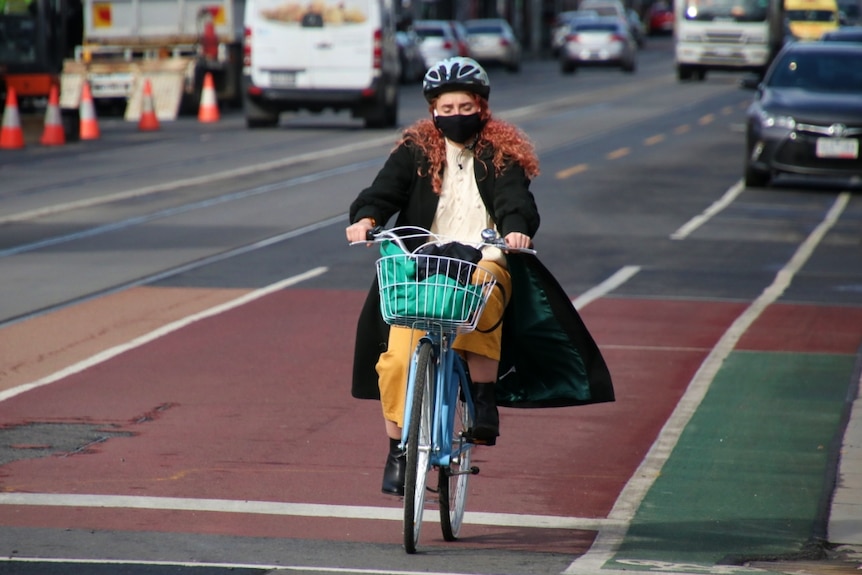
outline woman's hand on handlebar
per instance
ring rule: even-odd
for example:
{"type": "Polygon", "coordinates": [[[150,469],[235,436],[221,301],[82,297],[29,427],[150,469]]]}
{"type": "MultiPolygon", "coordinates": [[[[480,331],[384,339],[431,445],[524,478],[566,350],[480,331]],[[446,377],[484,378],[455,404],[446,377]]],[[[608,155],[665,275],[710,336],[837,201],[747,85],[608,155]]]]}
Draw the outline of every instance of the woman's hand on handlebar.
{"type": "Polygon", "coordinates": [[[372,218],[363,218],[356,222],[346,228],[346,236],[349,243],[366,241],[369,239],[368,234],[374,227],[372,218]]]}
{"type": "Polygon", "coordinates": [[[517,232],[510,232],[505,237],[505,243],[510,248],[517,248],[519,249],[530,248],[533,240],[527,235],[517,232]]]}

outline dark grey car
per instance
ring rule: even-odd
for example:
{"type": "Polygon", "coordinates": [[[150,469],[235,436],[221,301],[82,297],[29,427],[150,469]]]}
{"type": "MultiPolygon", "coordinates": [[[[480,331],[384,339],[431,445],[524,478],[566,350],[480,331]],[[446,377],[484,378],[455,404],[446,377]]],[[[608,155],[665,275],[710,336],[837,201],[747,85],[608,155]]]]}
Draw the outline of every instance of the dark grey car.
{"type": "Polygon", "coordinates": [[[779,174],[855,178],[862,178],[862,157],[860,151],[862,134],[862,44],[846,42],[794,42],[785,46],[775,59],[758,87],[747,113],[745,180],[746,186],[764,186],[779,174]]]}

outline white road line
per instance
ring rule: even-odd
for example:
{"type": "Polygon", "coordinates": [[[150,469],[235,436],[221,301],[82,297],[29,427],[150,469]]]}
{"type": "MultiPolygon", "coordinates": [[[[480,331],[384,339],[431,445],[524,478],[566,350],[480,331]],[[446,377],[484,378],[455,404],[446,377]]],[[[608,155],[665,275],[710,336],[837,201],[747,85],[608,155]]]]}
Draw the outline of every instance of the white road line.
{"type": "Polygon", "coordinates": [[[621,285],[641,270],[640,266],[625,266],[601,283],[588,290],[572,301],[575,308],[579,310],[595,300],[600,298],[621,285]]]}
{"type": "Polygon", "coordinates": [[[711,205],[703,212],[690,220],[671,235],[669,239],[678,240],[684,239],[694,231],[732,203],[746,187],[741,179],[725,192],[723,196],[711,205]]]}
{"type": "Polygon", "coordinates": [[[765,309],[781,296],[790,284],[794,276],[808,260],[825,235],[834,225],[849,202],[850,194],[846,192],[840,194],[822,221],[810,234],[776,276],[773,282],[760,295],[731,325],[705,359],[641,464],[624,488],[608,516],[610,521],[607,528],[600,531],[588,552],[574,561],[563,573],[570,575],[594,575],[600,572],[607,575],[621,574],[630,572],[601,569],[603,565],[612,559],[620,545],[637,510],[677,443],[685,427],[698,407],[719,370],[742,336],[765,309]]]}
{"type": "Polygon", "coordinates": [[[377,164],[374,162],[360,162],[289,179],[194,202],[98,226],[65,235],[54,236],[31,243],[19,245],[0,251],[0,258],[12,256],[31,251],[136,226],[198,210],[246,199],[325,179],[337,175],[341,175],[377,164]]]}
{"type": "MultiPolygon", "coordinates": [[[[328,518],[403,521],[403,510],[399,507],[380,507],[262,501],[184,498],[115,495],[32,493],[0,492],[0,505],[54,507],[111,508],[228,513],[328,518]]],[[[595,531],[607,526],[610,520],[602,518],[584,518],[540,515],[475,512],[466,511],[464,520],[473,525],[520,527],[539,529],[587,530],[595,531]]],[[[425,520],[431,522],[440,520],[432,517],[425,520]]]]}
{"type": "Polygon", "coordinates": [[[332,567],[271,565],[265,564],[243,564],[200,562],[182,562],[127,560],[90,559],[39,558],[35,557],[0,557],[0,565],[4,562],[13,563],[37,563],[74,564],[164,566],[171,567],[213,568],[234,569],[250,569],[270,571],[293,571],[331,573],[344,573],[366,575],[462,575],[457,572],[407,571],[402,570],[368,569],[357,569],[332,567]]]}
{"type": "Polygon", "coordinates": [[[43,386],[101,363],[125,352],[150,342],[199,320],[210,317],[240,306],[282,289],[320,275],[329,271],[327,267],[318,267],[298,275],[288,278],[253,291],[232,300],[165,325],[159,328],[123,344],[108,349],[36,381],[11,388],[0,393],[0,402],[30,390],[43,386]]]}

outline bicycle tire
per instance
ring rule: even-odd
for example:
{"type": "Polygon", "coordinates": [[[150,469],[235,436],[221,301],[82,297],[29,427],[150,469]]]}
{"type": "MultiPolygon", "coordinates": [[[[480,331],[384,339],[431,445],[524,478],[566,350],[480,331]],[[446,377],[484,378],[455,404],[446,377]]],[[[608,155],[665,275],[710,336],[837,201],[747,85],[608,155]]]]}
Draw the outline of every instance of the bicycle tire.
{"type": "Polygon", "coordinates": [[[429,468],[431,436],[431,417],[435,366],[431,359],[432,347],[431,342],[423,341],[419,346],[415,354],[416,368],[406,450],[407,463],[405,477],[404,514],[403,532],[405,549],[408,554],[415,553],[420,534],[425,501],[426,482],[429,468]]]}
{"type": "Polygon", "coordinates": [[[456,410],[453,429],[453,453],[457,453],[463,449],[458,458],[457,463],[451,463],[448,468],[441,467],[438,474],[439,506],[441,529],[445,541],[457,541],[463,519],[466,502],[469,477],[473,472],[471,467],[472,453],[471,446],[465,446],[464,433],[472,427],[473,422],[466,403],[459,399],[456,404],[456,410]]]}

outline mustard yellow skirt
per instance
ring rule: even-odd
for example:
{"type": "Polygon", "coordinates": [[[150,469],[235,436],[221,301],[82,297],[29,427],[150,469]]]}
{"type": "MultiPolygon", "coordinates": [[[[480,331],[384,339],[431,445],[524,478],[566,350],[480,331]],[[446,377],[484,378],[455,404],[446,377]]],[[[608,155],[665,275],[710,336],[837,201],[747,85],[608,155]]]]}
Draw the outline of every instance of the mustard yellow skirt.
{"type": "MultiPolygon", "coordinates": [[[[415,346],[424,332],[405,327],[391,326],[387,350],[381,354],[376,365],[383,415],[386,420],[396,422],[399,427],[403,427],[407,381],[409,366],[415,346]]],[[[478,265],[497,276],[497,285],[490,295],[476,330],[457,336],[452,347],[462,354],[469,352],[499,361],[502,337],[502,317],[511,294],[511,276],[506,268],[489,260],[482,260],[478,265]]]]}

